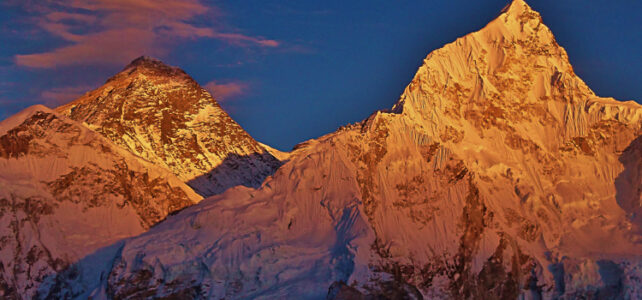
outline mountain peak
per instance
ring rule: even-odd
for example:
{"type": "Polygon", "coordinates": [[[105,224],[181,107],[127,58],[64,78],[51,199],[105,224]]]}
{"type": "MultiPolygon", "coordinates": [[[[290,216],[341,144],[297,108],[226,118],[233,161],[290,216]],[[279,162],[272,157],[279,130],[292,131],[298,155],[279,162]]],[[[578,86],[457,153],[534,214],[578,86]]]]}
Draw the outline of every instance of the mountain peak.
{"type": "Polygon", "coordinates": [[[501,12],[503,14],[520,15],[526,12],[534,12],[536,13],[525,1],[521,0],[512,0],[511,3],[506,6],[501,12]]]}
{"type": "MultiPolygon", "coordinates": [[[[510,31],[514,33],[529,33],[534,31],[538,31],[543,24],[541,16],[538,12],[532,9],[527,3],[522,0],[514,0],[503,9],[497,19],[510,31]],[[525,27],[530,27],[530,30],[525,30],[525,27]]],[[[549,37],[553,37],[551,33],[549,37]]]]}
{"type": "Polygon", "coordinates": [[[57,109],[60,113],[85,124],[110,139],[118,145],[138,156],[168,169],[200,193],[209,196],[239,184],[258,186],[263,179],[253,175],[267,176],[279,164],[278,160],[268,153],[224,111],[209,93],[180,68],[169,66],[157,59],[141,56],[133,61],[122,71],[112,77],[104,85],[57,109]]]}
{"type": "Polygon", "coordinates": [[[143,56],[138,57],[131,61],[125,68],[126,69],[134,67],[144,66],[148,66],[159,67],[157,66],[166,67],[170,67],[168,66],[158,59],[148,56],[143,55],[143,56]]]}
{"type": "MultiPolygon", "coordinates": [[[[128,75],[136,72],[137,71],[150,75],[163,76],[178,76],[183,77],[188,75],[184,71],[177,67],[170,66],[166,64],[160,60],[149,56],[141,56],[131,61],[120,73],[124,73],[128,75]]],[[[119,75],[118,73],[115,77],[119,75]]]]}
{"type": "Polygon", "coordinates": [[[14,128],[37,112],[52,113],[52,110],[42,105],[38,104],[24,109],[16,114],[4,120],[0,121],[0,136],[5,134],[9,130],[14,128]]]}
{"type": "Polygon", "coordinates": [[[507,124],[517,124],[523,113],[522,107],[528,105],[546,110],[549,100],[559,103],[575,103],[595,96],[588,86],[575,74],[566,52],[556,41],[553,33],[543,22],[541,16],[522,0],[514,0],[502,10],[501,14],[480,30],[466,35],[447,45],[430,53],[393,110],[408,115],[440,124],[449,123],[456,124],[479,113],[479,121],[472,126],[486,130],[490,124],[484,123],[493,116],[483,114],[497,109],[497,116],[507,124]],[[435,117],[434,109],[438,109],[443,113],[439,116],[435,117]]]}

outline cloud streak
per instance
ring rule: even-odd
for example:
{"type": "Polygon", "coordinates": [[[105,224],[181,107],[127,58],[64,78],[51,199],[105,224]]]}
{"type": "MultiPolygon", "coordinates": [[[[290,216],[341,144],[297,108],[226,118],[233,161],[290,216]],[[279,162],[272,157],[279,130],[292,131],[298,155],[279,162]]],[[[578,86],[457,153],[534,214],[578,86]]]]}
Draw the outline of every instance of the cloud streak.
{"type": "Polygon", "coordinates": [[[249,87],[248,83],[241,82],[237,82],[219,83],[215,81],[211,81],[202,86],[207,90],[208,90],[217,101],[222,102],[228,101],[234,98],[234,97],[242,95],[246,93],[249,87]]]}
{"type": "Polygon", "coordinates": [[[56,107],[69,102],[81,96],[92,89],[92,87],[87,85],[83,85],[81,86],[59,87],[43,91],[40,95],[45,102],[44,104],[49,107],[56,107]]]}
{"type": "Polygon", "coordinates": [[[198,0],[50,0],[38,10],[44,12],[34,20],[36,26],[52,35],[62,39],[70,44],[46,52],[31,54],[16,55],[14,58],[17,65],[34,68],[50,68],[73,65],[105,65],[122,64],[142,54],[157,56],[164,56],[179,40],[209,38],[240,47],[279,47],[278,41],[247,35],[237,32],[225,32],[218,29],[223,24],[205,25],[194,25],[199,16],[220,15],[217,8],[204,5],[198,0]]]}

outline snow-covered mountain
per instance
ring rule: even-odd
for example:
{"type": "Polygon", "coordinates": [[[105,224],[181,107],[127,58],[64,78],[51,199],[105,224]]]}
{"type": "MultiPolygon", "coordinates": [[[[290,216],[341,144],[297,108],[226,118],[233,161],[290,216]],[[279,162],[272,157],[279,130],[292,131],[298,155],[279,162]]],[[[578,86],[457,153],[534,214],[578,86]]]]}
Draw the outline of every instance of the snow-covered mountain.
{"type": "Polygon", "coordinates": [[[57,272],[67,269],[72,264],[101,248],[110,245],[123,238],[141,234],[169,214],[198,202],[202,198],[167,170],[142,160],[117,146],[100,135],[77,123],[42,106],[34,106],[0,123],[0,236],[0,299],[27,299],[36,296],[38,285],[57,272]]]}
{"type": "MultiPolygon", "coordinates": [[[[39,288],[39,297],[76,298],[274,299],[367,299],[371,298],[408,299],[550,299],[641,299],[642,295],[642,105],[599,97],[575,74],[564,49],[560,47],[538,13],[521,0],[515,0],[485,27],[430,53],[392,109],[378,112],[361,122],[299,145],[290,153],[282,153],[256,142],[243,133],[228,135],[241,129],[233,122],[213,126],[227,117],[212,99],[183,72],[146,58],[135,61],[103,86],[59,110],[118,144],[111,151],[155,164],[161,170],[168,169],[203,193],[219,191],[206,188],[218,180],[193,182],[215,168],[227,156],[269,155],[263,166],[270,167],[274,156],[285,163],[255,189],[251,187],[271,172],[250,172],[258,177],[175,213],[141,235],[106,246],[68,267],[52,267],[59,275],[47,277],[39,288]],[[208,128],[221,128],[221,136],[207,137],[208,128]]],[[[24,152],[22,135],[14,134],[16,142],[8,143],[0,136],[1,158],[24,152]]],[[[24,194],[48,189],[30,186],[53,180],[26,180],[24,194]]],[[[14,127],[22,123],[10,118],[0,128],[14,127]]],[[[58,155],[55,147],[42,152],[52,157],[58,155]]],[[[30,216],[33,204],[23,205],[30,216]]],[[[6,267],[6,258],[0,271],[15,270],[6,267]]],[[[70,139],[84,145],[83,139],[70,139]]]]}
{"type": "Polygon", "coordinates": [[[141,57],[134,60],[119,73],[108,80],[104,85],[57,109],[61,113],[88,126],[129,151],[155,164],[171,170],[177,177],[186,182],[199,194],[207,196],[219,193],[232,186],[241,185],[256,187],[281,164],[257,142],[223,111],[211,95],[182,70],[168,66],[157,60],[147,57],[141,57]]]}
{"type": "Polygon", "coordinates": [[[74,277],[84,273],[72,265],[80,260],[94,268],[105,268],[101,253],[115,251],[120,240],[143,233],[168,215],[200,201],[203,195],[213,195],[235,185],[257,186],[282,163],[271,152],[283,158],[286,154],[258,143],[225,113],[211,96],[184,72],[146,56],[135,60],[122,71],[108,80],[105,85],[54,111],[42,106],[31,107],[0,123],[0,222],[4,225],[0,231],[0,298],[18,298],[47,297],[53,292],[63,290],[68,294],[80,294],[87,289],[82,286],[60,286],[55,274],[74,277]]]}
{"type": "MultiPolygon", "coordinates": [[[[579,297],[640,299],[642,243],[640,232],[640,137],[642,133],[642,105],[597,97],[573,71],[566,54],[537,13],[521,0],[515,0],[484,28],[430,53],[391,111],[378,112],[362,122],[297,146],[280,169],[257,189],[237,187],[184,210],[137,237],[129,240],[112,256],[113,264],[95,284],[94,295],[113,297],[245,298],[307,298],[360,299],[364,297],[492,299],[579,297]]],[[[60,276],[59,281],[74,286],[85,279],[60,276]]]]}

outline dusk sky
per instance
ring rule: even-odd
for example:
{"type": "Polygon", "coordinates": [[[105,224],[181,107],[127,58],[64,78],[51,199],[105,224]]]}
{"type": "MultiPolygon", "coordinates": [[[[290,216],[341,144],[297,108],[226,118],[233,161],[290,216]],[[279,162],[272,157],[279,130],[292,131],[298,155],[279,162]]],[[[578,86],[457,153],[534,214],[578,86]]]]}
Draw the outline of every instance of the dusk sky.
{"type": "MultiPolygon", "coordinates": [[[[41,103],[54,108],[100,85],[139,55],[149,55],[183,69],[204,87],[213,91],[223,107],[256,139],[283,150],[288,150],[295,144],[333,131],[340,126],[362,120],[376,110],[391,107],[428,53],[461,36],[479,29],[494,18],[506,4],[508,0],[398,1],[290,1],[255,0],[238,1],[174,0],[11,0],[0,3],[0,120],[28,106],[41,103]]],[[[642,86],[639,73],[642,68],[642,1],[572,0],[532,0],[527,2],[540,13],[569,55],[575,70],[598,95],[642,102],[642,86]]]]}

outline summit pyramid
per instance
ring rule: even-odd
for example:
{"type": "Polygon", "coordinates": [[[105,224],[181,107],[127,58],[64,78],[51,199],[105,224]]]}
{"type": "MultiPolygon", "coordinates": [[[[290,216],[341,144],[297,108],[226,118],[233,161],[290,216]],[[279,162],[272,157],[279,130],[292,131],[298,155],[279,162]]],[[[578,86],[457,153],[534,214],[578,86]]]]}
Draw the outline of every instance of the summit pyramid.
{"type": "Polygon", "coordinates": [[[73,119],[83,123],[129,151],[153,163],[171,170],[176,176],[186,182],[200,194],[206,196],[219,193],[232,186],[241,185],[255,187],[281,163],[255,140],[225,112],[211,95],[181,69],[169,66],[156,59],[144,56],[134,60],[120,72],[109,79],[104,85],[55,110],[73,119]]]}

